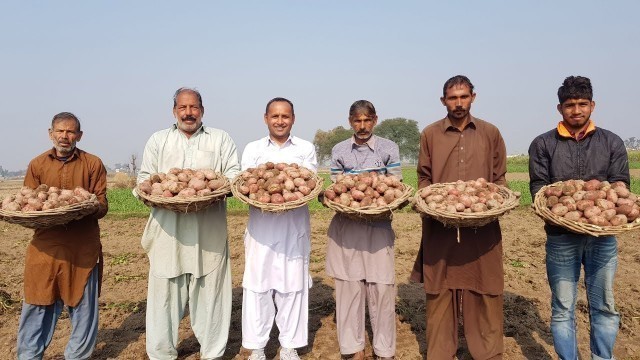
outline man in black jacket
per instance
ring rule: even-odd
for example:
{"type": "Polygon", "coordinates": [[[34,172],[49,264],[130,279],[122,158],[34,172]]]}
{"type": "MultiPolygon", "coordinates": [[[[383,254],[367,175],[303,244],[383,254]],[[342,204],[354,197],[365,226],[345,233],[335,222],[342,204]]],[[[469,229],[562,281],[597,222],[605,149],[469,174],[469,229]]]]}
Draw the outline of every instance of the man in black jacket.
{"type": "MultiPolygon", "coordinates": [[[[576,334],[575,309],[578,282],[582,265],[584,265],[586,291],[588,300],[591,325],[590,338],[592,359],[613,359],[613,349],[621,317],[614,307],[613,284],[618,261],[616,237],[612,236],[596,237],[573,233],[560,227],[544,224],[547,235],[546,252],[547,275],[552,295],[551,303],[552,309],[551,328],[556,352],[561,359],[578,359],[576,334]]],[[[574,179],[607,181],[611,183],[619,181],[630,184],[629,167],[627,153],[621,138],[608,130],[596,127],[590,116],[595,107],[591,83],[587,77],[571,76],[566,78],[558,93],[559,103],[557,107],[563,119],[556,128],[535,138],[529,148],[530,191],[533,196],[543,186],[559,181],[574,179]]]]}

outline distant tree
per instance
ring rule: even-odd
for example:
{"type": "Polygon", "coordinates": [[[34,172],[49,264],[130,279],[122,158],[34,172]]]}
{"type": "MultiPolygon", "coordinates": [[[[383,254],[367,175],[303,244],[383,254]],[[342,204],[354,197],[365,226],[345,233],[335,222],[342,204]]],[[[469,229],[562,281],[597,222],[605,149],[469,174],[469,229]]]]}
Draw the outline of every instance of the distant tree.
{"type": "Polygon", "coordinates": [[[0,175],[1,177],[5,177],[8,176],[9,171],[2,168],[4,167],[0,166],[0,175]]]}
{"type": "Polygon", "coordinates": [[[631,137],[625,140],[624,139],[624,144],[627,150],[639,150],[640,148],[640,139],[636,139],[636,137],[631,137]]]}
{"type": "Polygon", "coordinates": [[[417,162],[419,148],[420,134],[417,121],[404,118],[393,118],[391,119],[386,119],[379,123],[374,129],[374,133],[379,136],[394,141],[399,147],[400,156],[403,162],[408,162],[413,163],[417,162]]]}
{"type": "Polygon", "coordinates": [[[317,130],[313,142],[316,148],[316,153],[319,163],[323,164],[330,160],[332,148],[338,143],[349,138],[353,133],[351,129],[347,129],[342,126],[338,126],[329,131],[317,130]]]}

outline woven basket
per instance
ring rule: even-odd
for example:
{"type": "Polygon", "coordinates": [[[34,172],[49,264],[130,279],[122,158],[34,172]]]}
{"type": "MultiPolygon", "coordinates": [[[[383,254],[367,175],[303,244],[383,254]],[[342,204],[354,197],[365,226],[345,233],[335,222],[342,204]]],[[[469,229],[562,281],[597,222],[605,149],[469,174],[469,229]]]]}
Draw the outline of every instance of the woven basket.
{"type": "MultiPolygon", "coordinates": [[[[442,223],[448,227],[471,227],[473,228],[483,226],[494,221],[519,205],[519,195],[507,188],[503,186],[498,185],[498,193],[504,198],[504,202],[498,207],[486,211],[474,213],[468,213],[458,212],[454,213],[440,210],[432,209],[428,207],[426,202],[420,195],[420,191],[417,191],[414,197],[414,208],[417,212],[422,213],[442,223]]],[[[433,189],[440,189],[450,185],[455,185],[455,183],[439,183],[428,186],[433,189]]]]}
{"type": "Polygon", "coordinates": [[[242,194],[239,190],[240,186],[244,185],[245,182],[239,174],[231,183],[231,190],[234,196],[242,202],[260,209],[264,211],[277,213],[301,207],[305,205],[310,201],[317,198],[318,195],[322,190],[324,180],[316,174],[312,172],[312,178],[316,183],[316,187],[307,195],[298,200],[286,202],[281,204],[267,203],[260,202],[251,199],[247,196],[242,194]]]}
{"type": "Polygon", "coordinates": [[[80,219],[95,212],[99,205],[96,195],[92,194],[91,198],[85,201],[48,210],[25,212],[0,210],[0,219],[10,223],[16,224],[33,229],[41,229],[66,224],[72,221],[80,219]]]}
{"type": "Polygon", "coordinates": [[[155,195],[150,195],[140,191],[137,186],[134,190],[140,200],[147,206],[164,209],[180,213],[189,213],[204,210],[214,203],[221,200],[225,199],[230,192],[230,181],[225,177],[220,174],[220,178],[224,179],[224,185],[214,191],[210,194],[204,196],[184,197],[166,197],[155,195]]]}
{"type": "MultiPolygon", "coordinates": [[[[553,214],[547,206],[547,199],[544,193],[548,188],[562,184],[562,182],[558,182],[556,183],[544,186],[536,193],[532,206],[535,213],[544,220],[555,225],[559,226],[576,233],[594,236],[606,236],[617,235],[630,230],[640,228],[640,217],[629,223],[623,225],[611,226],[601,226],[590,224],[581,223],[576,221],[569,220],[563,217],[553,214]]],[[[635,201],[640,206],[640,199],[635,201]]]]}
{"type": "MultiPolygon", "coordinates": [[[[413,193],[413,188],[409,185],[401,182],[402,190],[402,196],[396,199],[390,204],[381,207],[372,205],[358,208],[352,208],[331,200],[324,198],[323,203],[329,208],[337,212],[354,220],[365,221],[371,221],[388,220],[392,219],[393,211],[403,208],[408,204],[413,193]]],[[[334,183],[327,188],[326,190],[333,189],[334,183]]]]}

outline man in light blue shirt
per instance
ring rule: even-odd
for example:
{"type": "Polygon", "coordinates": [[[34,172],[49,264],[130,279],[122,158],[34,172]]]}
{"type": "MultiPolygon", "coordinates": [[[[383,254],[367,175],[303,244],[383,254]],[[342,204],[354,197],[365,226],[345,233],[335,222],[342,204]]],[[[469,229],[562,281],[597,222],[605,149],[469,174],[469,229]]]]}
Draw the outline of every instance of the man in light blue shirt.
{"type": "MultiPolygon", "coordinates": [[[[146,319],[146,350],[150,359],[177,359],[178,329],[188,302],[192,330],[201,346],[201,359],[216,359],[222,357],[227,342],[230,323],[232,295],[230,264],[227,234],[226,201],[218,201],[206,209],[190,213],[180,213],[153,207],[143,234],[141,243],[148,256],[150,264],[146,319]]],[[[226,132],[202,125],[204,110],[201,96],[197,90],[181,87],[175,92],[173,113],[177,123],[152,135],[145,147],[140,171],[137,181],[141,182],[157,172],[167,173],[171,168],[212,169],[231,179],[240,171],[235,144],[226,132]]]]}

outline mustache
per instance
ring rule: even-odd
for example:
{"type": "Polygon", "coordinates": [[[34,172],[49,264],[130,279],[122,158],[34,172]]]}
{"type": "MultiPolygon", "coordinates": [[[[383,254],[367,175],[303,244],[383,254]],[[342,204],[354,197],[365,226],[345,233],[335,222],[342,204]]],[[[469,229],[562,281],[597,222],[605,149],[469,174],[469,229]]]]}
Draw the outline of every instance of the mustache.
{"type": "Polygon", "coordinates": [[[183,121],[188,120],[194,121],[198,120],[194,117],[195,116],[189,115],[186,116],[182,118],[183,121]]]}

